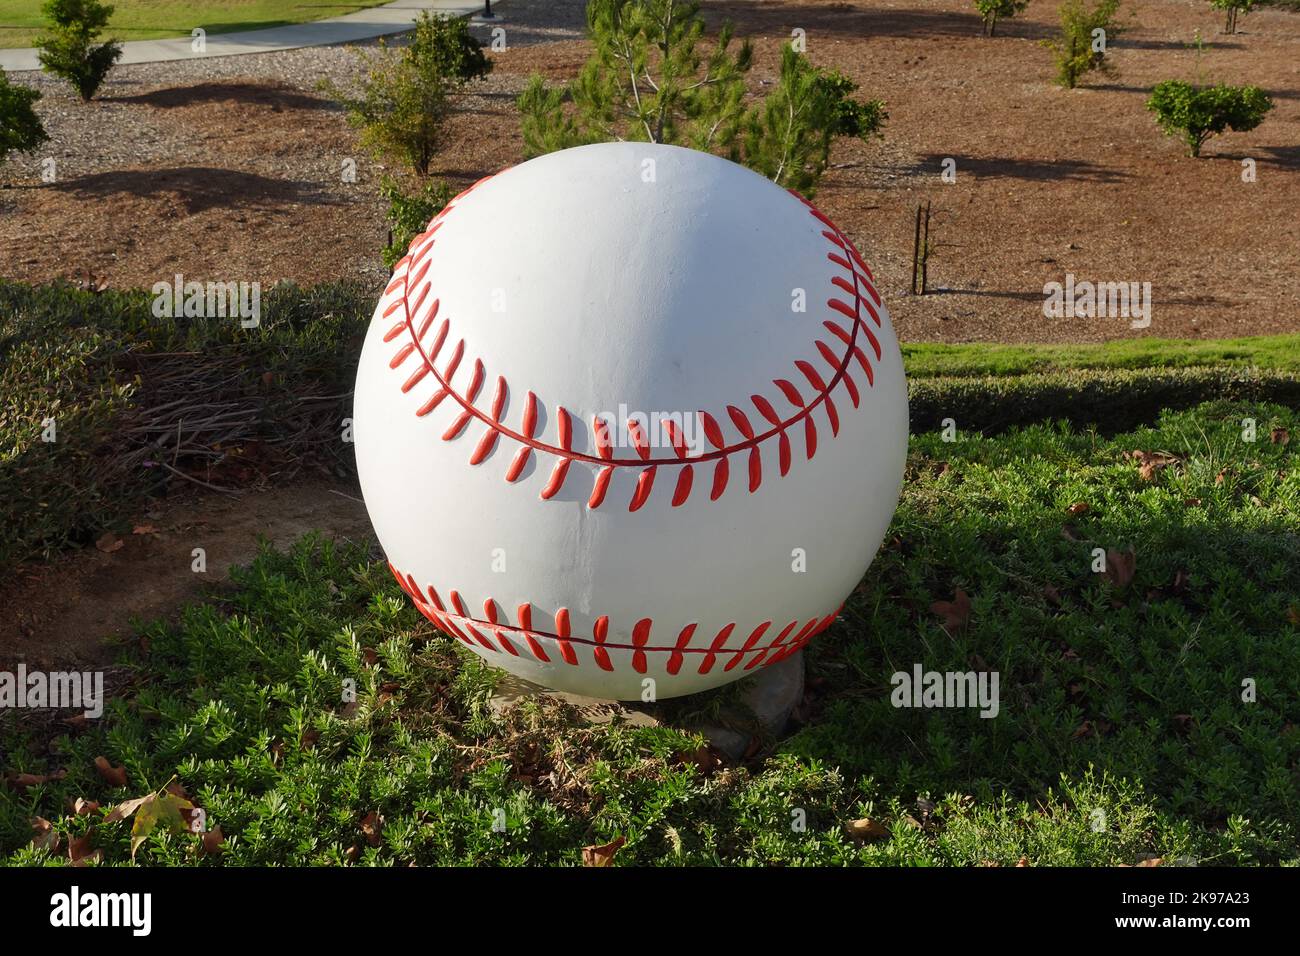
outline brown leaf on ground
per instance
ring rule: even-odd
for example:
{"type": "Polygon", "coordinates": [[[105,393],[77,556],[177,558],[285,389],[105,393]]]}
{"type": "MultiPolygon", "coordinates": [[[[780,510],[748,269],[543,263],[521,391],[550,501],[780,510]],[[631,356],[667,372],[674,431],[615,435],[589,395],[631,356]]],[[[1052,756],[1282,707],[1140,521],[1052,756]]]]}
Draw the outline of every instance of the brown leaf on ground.
{"type": "Polygon", "coordinates": [[[361,830],[367,841],[372,847],[379,846],[382,841],[382,831],[385,819],[373,810],[360,822],[361,830]]]}
{"type": "Polygon", "coordinates": [[[34,835],[30,844],[37,849],[44,849],[53,852],[57,852],[60,842],[60,836],[49,821],[41,817],[34,817],[31,821],[31,825],[34,835]]]}
{"type": "Polygon", "coordinates": [[[1140,477],[1145,481],[1153,481],[1161,470],[1179,461],[1177,456],[1163,452],[1148,452],[1134,449],[1128,456],[1137,463],[1140,477]]]}
{"type": "Polygon", "coordinates": [[[111,809],[104,819],[104,823],[113,823],[131,816],[149,799],[155,795],[151,793],[144,796],[125,801],[111,809]]]}
{"type": "Polygon", "coordinates": [[[1027,856],[1021,856],[1018,860],[1015,865],[1016,868],[1029,867],[1031,866],[1027,856]]]}
{"type": "Polygon", "coordinates": [[[67,773],[65,769],[60,769],[48,774],[16,773],[11,775],[8,779],[11,786],[17,789],[26,789],[30,787],[42,785],[46,783],[63,779],[67,773]]]}
{"type": "Polygon", "coordinates": [[[931,608],[932,612],[940,617],[945,627],[952,628],[961,628],[967,624],[971,611],[971,604],[969,596],[962,589],[957,588],[952,601],[936,601],[932,603],[931,608]]]}
{"type": "Polygon", "coordinates": [[[127,774],[124,766],[113,767],[109,761],[103,756],[98,756],[94,762],[101,777],[112,786],[127,786],[127,774]]]}
{"type": "Polygon", "coordinates": [[[301,736],[300,745],[301,749],[305,751],[311,751],[322,734],[316,729],[306,729],[301,736]]]}
{"type": "Polygon", "coordinates": [[[1287,617],[1290,623],[1294,625],[1300,626],[1300,606],[1294,605],[1288,606],[1287,617]]]}
{"type": "Polygon", "coordinates": [[[97,858],[98,852],[91,849],[92,836],[91,832],[82,835],[69,838],[68,847],[69,861],[76,864],[93,856],[97,858]]]}
{"type": "Polygon", "coordinates": [[[363,658],[367,666],[374,667],[378,662],[378,656],[375,648],[365,647],[362,650],[363,658]]]}
{"type": "Polygon", "coordinates": [[[1289,432],[1285,427],[1274,427],[1270,433],[1270,442],[1274,444],[1287,445],[1290,439],[1289,432]]]}
{"type": "Polygon", "coordinates": [[[354,863],[359,859],[361,852],[360,846],[357,844],[353,844],[345,853],[345,858],[348,863],[354,863]]]}
{"type": "Polygon", "coordinates": [[[1225,468],[1219,471],[1215,478],[1215,486],[1222,486],[1228,473],[1229,469],[1225,467],[1225,468]]]}
{"type": "Polygon", "coordinates": [[[1059,591],[1054,585],[1048,584],[1042,588],[1043,597],[1051,604],[1058,607],[1061,605],[1061,597],[1059,591]]]}
{"type": "Polygon", "coordinates": [[[1090,505],[1086,502],[1081,502],[1072,503],[1066,510],[1068,515],[1077,516],[1090,512],[1090,505]]]}
{"type": "Polygon", "coordinates": [[[873,841],[890,838],[890,829],[877,819],[871,818],[863,818],[849,822],[845,826],[846,834],[857,841],[873,841]]]}
{"type": "Polygon", "coordinates": [[[124,546],[124,542],[112,532],[107,532],[95,541],[95,547],[100,551],[104,553],[112,553],[118,551],[124,546]]]}
{"type": "Polygon", "coordinates": [[[1202,499],[1198,497],[1190,497],[1183,500],[1184,507],[1199,507],[1202,503],[1202,499]]]}
{"type": "Polygon", "coordinates": [[[100,809],[100,802],[88,800],[79,796],[72,804],[71,808],[74,814],[78,816],[91,815],[100,809]]]}
{"type": "Polygon", "coordinates": [[[1138,867],[1160,867],[1163,863],[1163,858],[1152,854],[1141,854],[1136,865],[1138,867]]]}
{"type": "Polygon", "coordinates": [[[223,845],[225,841],[220,825],[216,825],[210,830],[204,832],[201,838],[201,849],[204,854],[209,855],[218,854],[223,852],[223,845]]]}
{"type": "Polygon", "coordinates": [[[582,848],[582,861],[584,867],[608,867],[612,865],[616,853],[626,842],[625,838],[619,836],[609,843],[601,845],[590,845],[582,848]]]}
{"type": "Polygon", "coordinates": [[[1115,549],[1107,549],[1106,556],[1106,568],[1102,575],[1113,585],[1121,590],[1127,587],[1133,579],[1136,565],[1136,557],[1135,550],[1130,548],[1127,552],[1121,552],[1115,549]]]}
{"type": "Polygon", "coordinates": [[[133,526],[132,535],[145,535],[158,534],[159,530],[155,525],[145,523],[133,526]]]}

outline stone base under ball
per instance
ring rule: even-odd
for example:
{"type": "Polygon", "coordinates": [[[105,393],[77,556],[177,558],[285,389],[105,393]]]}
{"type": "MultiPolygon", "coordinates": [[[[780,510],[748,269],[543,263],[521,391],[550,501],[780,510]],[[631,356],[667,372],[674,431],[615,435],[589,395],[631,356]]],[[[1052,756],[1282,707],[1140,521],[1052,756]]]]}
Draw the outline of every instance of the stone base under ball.
{"type": "MultiPolygon", "coordinates": [[[[736,688],[742,706],[724,710],[724,722],[730,726],[710,725],[684,727],[702,732],[713,748],[733,762],[747,756],[756,738],[778,736],[784,731],[792,711],[804,697],[804,656],[800,651],[744,680],[736,688]]],[[[660,726],[674,723],[665,718],[663,705],[607,700],[552,690],[503,672],[489,705],[494,714],[501,715],[523,699],[542,696],[564,702],[577,709],[582,720],[591,725],[608,724],[618,715],[630,726],[660,726]]]]}

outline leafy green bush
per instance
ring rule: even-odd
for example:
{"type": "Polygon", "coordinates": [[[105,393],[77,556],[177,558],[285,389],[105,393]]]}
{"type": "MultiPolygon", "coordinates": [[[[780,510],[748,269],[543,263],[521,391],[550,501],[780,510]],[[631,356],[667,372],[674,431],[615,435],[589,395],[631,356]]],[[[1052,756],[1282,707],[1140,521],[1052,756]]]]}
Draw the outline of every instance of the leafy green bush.
{"type": "Polygon", "coordinates": [[[82,292],[64,284],[35,287],[0,281],[0,527],[0,569],[86,541],[132,516],[175,475],[167,466],[194,467],[238,454],[241,443],[261,442],[291,473],[303,463],[351,469],[351,445],[341,442],[342,420],[349,415],[356,360],[377,291],[346,284],[304,290],[278,285],[264,296],[261,326],[245,331],[238,321],[153,317],[150,296],[142,292],[82,292]],[[225,419],[209,425],[211,402],[220,404],[225,419]]]}
{"type": "Polygon", "coordinates": [[[391,228],[391,240],[382,252],[383,262],[391,269],[406,253],[414,237],[424,231],[428,224],[447,204],[453,196],[453,191],[446,182],[439,180],[424,183],[416,192],[408,193],[397,180],[387,176],[381,179],[380,194],[389,204],[387,215],[391,228]]]}
{"type": "Polygon", "coordinates": [[[981,14],[983,31],[988,36],[994,36],[997,21],[1001,18],[1011,18],[1022,12],[1027,8],[1029,0],[974,0],[977,11],[981,14]]]}
{"type": "Polygon", "coordinates": [[[4,162],[10,152],[30,152],[48,140],[46,132],[33,107],[41,94],[34,89],[10,84],[4,71],[0,70],[0,163],[4,162]]]}
{"type": "Polygon", "coordinates": [[[1208,87],[1196,87],[1183,81],[1168,80],[1155,85],[1146,107],[1156,114],[1156,121],[1165,134],[1181,138],[1187,146],[1190,156],[1197,157],[1205,141],[1227,129],[1243,132],[1255,129],[1274,105],[1269,96],[1256,86],[1236,87],[1224,84],[1208,87]]]}
{"type": "Polygon", "coordinates": [[[435,15],[424,10],[416,22],[411,44],[394,52],[382,38],[377,55],[358,50],[362,63],[369,71],[356,96],[327,81],[320,87],[342,103],[352,124],[361,130],[360,142],[378,156],[400,156],[419,176],[425,176],[440,144],[445,121],[451,107],[450,98],[472,80],[486,76],[493,67],[463,18],[435,15]]]}
{"type": "Polygon", "coordinates": [[[1056,37],[1042,41],[1055,55],[1057,70],[1057,83],[1072,90],[1083,75],[1093,70],[1109,73],[1112,69],[1106,57],[1109,45],[1123,30],[1114,20],[1122,0],[1096,0],[1096,7],[1089,8],[1084,0],[1065,0],[1060,9],[1061,33],[1056,37]]]}
{"type": "Polygon", "coordinates": [[[594,51],[574,82],[562,87],[548,87],[542,77],[534,75],[517,101],[527,157],[574,146],[616,140],[677,144],[722,155],[745,164],[782,185],[811,193],[824,169],[832,139],[840,136],[867,137],[878,132],[887,116],[881,101],[857,102],[850,98],[858,86],[841,73],[816,68],[789,44],[783,50],[780,80],[766,98],[751,108],[744,107],[745,77],[753,64],[752,47],[747,40],[732,50],[733,26],[724,22],[710,51],[699,49],[705,25],[695,0],[589,0],[586,21],[594,51]]]}
{"type": "Polygon", "coordinates": [[[1225,11],[1226,15],[1224,31],[1229,34],[1234,34],[1236,29],[1238,15],[1248,14],[1254,7],[1256,0],[1210,0],[1213,8],[1225,11]]]}
{"type": "Polygon", "coordinates": [[[99,45],[95,41],[114,12],[114,7],[95,0],[46,0],[42,7],[43,14],[50,23],[49,33],[42,36],[38,42],[41,52],[38,56],[43,70],[68,80],[84,102],[89,102],[102,83],[104,78],[122,54],[121,45],[111,40],[99,45]]]}

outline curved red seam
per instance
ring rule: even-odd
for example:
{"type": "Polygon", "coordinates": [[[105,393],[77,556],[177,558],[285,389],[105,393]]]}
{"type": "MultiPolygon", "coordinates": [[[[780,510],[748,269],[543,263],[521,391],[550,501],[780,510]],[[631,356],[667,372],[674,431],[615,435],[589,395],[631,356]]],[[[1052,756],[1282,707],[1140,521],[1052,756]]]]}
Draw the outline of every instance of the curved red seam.
{"type": "MultiPolygon", "coordinates": [[[[412,341],[402,349],[402,362],[409,356],[412,348],[420,354],[424,363],[443,389],[462,407],[464,420],[456,423],[463,428],[470,415],[487,425],[489,430],[505,435],[514,442],[562,459],[581,461],[602,466],[643,467],[661,464],[683,465],[724,459],[738,452],[756,447],[775,435],[782,434],[800,421],[808,418],[820,403],[831,401],[827,398],[844,376],[855,355],[859,331],[864,330],[874,343],[874,339],[861,316],[861,306],[866,304],[861,293],[860,277],[851,262],[861,260],[840,230],[809,203],[800,197],[816,218],[831,227],[840,238],[832,244],[849,254],[847,271],[853,277],[854,291],[853,332],[845,354],[841,359],[830,381],[811,402],[805,405],[791,418],[765,432],[758,433],[737,444],[693,457],[655,458],[604,458],[554,446],[523,435],[496,421],[465,400],[436,369],[413,328],[411,310],[407,308],[409,266],[398,281],[402,284],[403,319],[412,341]]],[[[462,193],[441,212],[435,221],[439,221],[454,208],[462,193]]],[[[486,178],[473,185],[467,193],[484,182],[486,178]]],[[[832,431],[837,432],[837,422],[832,422],[832,431]]]]}

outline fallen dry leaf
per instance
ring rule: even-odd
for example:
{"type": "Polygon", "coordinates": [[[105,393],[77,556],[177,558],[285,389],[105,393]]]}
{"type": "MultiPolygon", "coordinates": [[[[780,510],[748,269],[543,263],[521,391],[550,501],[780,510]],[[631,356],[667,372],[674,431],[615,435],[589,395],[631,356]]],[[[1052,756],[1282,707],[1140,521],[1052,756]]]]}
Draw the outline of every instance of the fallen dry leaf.
{"type": "Polygon", "coordinates": [[[971,604],[969,596],[960,588],[955,591],[954,599],[950,601],[936,601],[932,603],[931,608],[932,612],[941,618],[945,627],[954,628],[964,627],[968,622],[971,610],[971,604]]]}
{"type": "Polygon", "coordinates": [[[625,838],[619,836],[609,843],[602,845],[590,845],[582,848],[582,859],[584,867],[607,867],[612,866],[615,855],[620,848],[625,845],[625,838]]]}
{"type": "Polygon", "coordinates": [[[1152,854],[1143,854],[1135,866],[1140,867],[1157,867],[1162,865],[1163,859],[1152,854]]]}
{"type": "Polygon", "coordinates": [[[133,526],[132,535],[141,535],[158,534],[158,528],[151,524],[141,524],[133,526]]]}
{"type": "Polygon", "coordinates": [[[60,835],[54,831],[51,822],[41,817],[34,817],[31,821],[31,826],[34,833],[31,844],[35,849],[45,849],[56,853],[60,843],[60,835]]]}
{"type": "Polygon", "coordinates": [[[111,532],[107,532],[95,541],[95,547],[100,551],[104,553],[111,553],[115,552],[123,547],[124,543],[121,539],[111,532]]]}
{"type": "Polygon", "coordinates": [[[846,832],[851,838],[862,841],[870,841],[886,839],[890,836],[890,829],[878,820],[873,818],[863,818],[852,821],[845,825],[846,832]]]}
{"type": "Polygon", "coordinates": [[[1130,548],[1126,553],[1113,549],[1107,549],[1106,556],[1106,568],[1103,574],[1110,583],[1121,590],[1127,587],[1131,582],[1135,573],[1136,557],[1134,549],[1130,548]]]}
{"type": "Polygon", "coordinates": [[[1028,856],[1021,856],[1016,863],[1015,867],[1019,868],[1024,867],[1028,867],[1031,865],[1027,857],[1028,856]]]}
{"type": "Polygon", "coordinates": [[[113,767],[109,761],[103,756],[99,756],[94,761],[96,768],[103,779],[112,786],[127,786],[127,774],[124,766],[113,767]]]}
{"type": "Polygon", "coordinates": [[[217,854],[223,852],[223,845],[225,841],[220,825],[216,825],[210,830],[204,832],[201,838],[201,848],[203,853],[209,855],[217,854]]]}
{"type": "Polygon", "coordinates": [[[1291,624],[1300,626],[1300,606],[1292,605],[1288,607],[1287,615],[1288,619],[1291,624]]]}
{"type": "Polygon", "coordinates": [[[1287,445],[1290,439],[1289,432],[1285,427],[1274,427],[1270,433],[1270,442],[1274,444],[1287,445]]]}
{"type": "Polygon", "coordinates": [[[1130,458],[1138,463],[1140,477],[1145,481],[1153,481],[1157,475],[1159,471],[1179,461],[1177,456],[1163,452],[1150,452],[1135,450],[1128,454],[1130,458]]]}
{"type": "Polygon", "coordinates": [[[87,859],[93,855],[97,857],[99,851],[92,851],[91,846],[92,834],[88,833],[78,836],[69,838],[68,847],[69,860],[75,864],[87,859]]]}
{"type": "Polygon", "coordinates": [[[372,847],[379,846],[382,841],[382,830],[385,820],[376,812],[372,811],[360,822],[361,830],[367,841],[372,847]]]}
{"type": "Polygon", "coordinates": [[[99,802],[88,800],[84,798],[78,797],[72,805],[72,809],[75,815],[81,816],[91,814],[97,812],[100,808],[99,802]]]}
{"type": "Polygon", "coordinates": [[[19,773],[11,775],[8,779],[10,784],[16,789],[26,789],[33,786],[38,786],[46,783],[63,779],[67,773],[65,769],[61,769],[49,774],[43,774],[19,773]]]}
{"type": "Polygon", "coordinates": [[[1082,515],[1090,511],[1090,505],[1085,502],[1077,502],[1070,505],[1067,509],[1067,514],[1074,516],[1082,515]]]}

